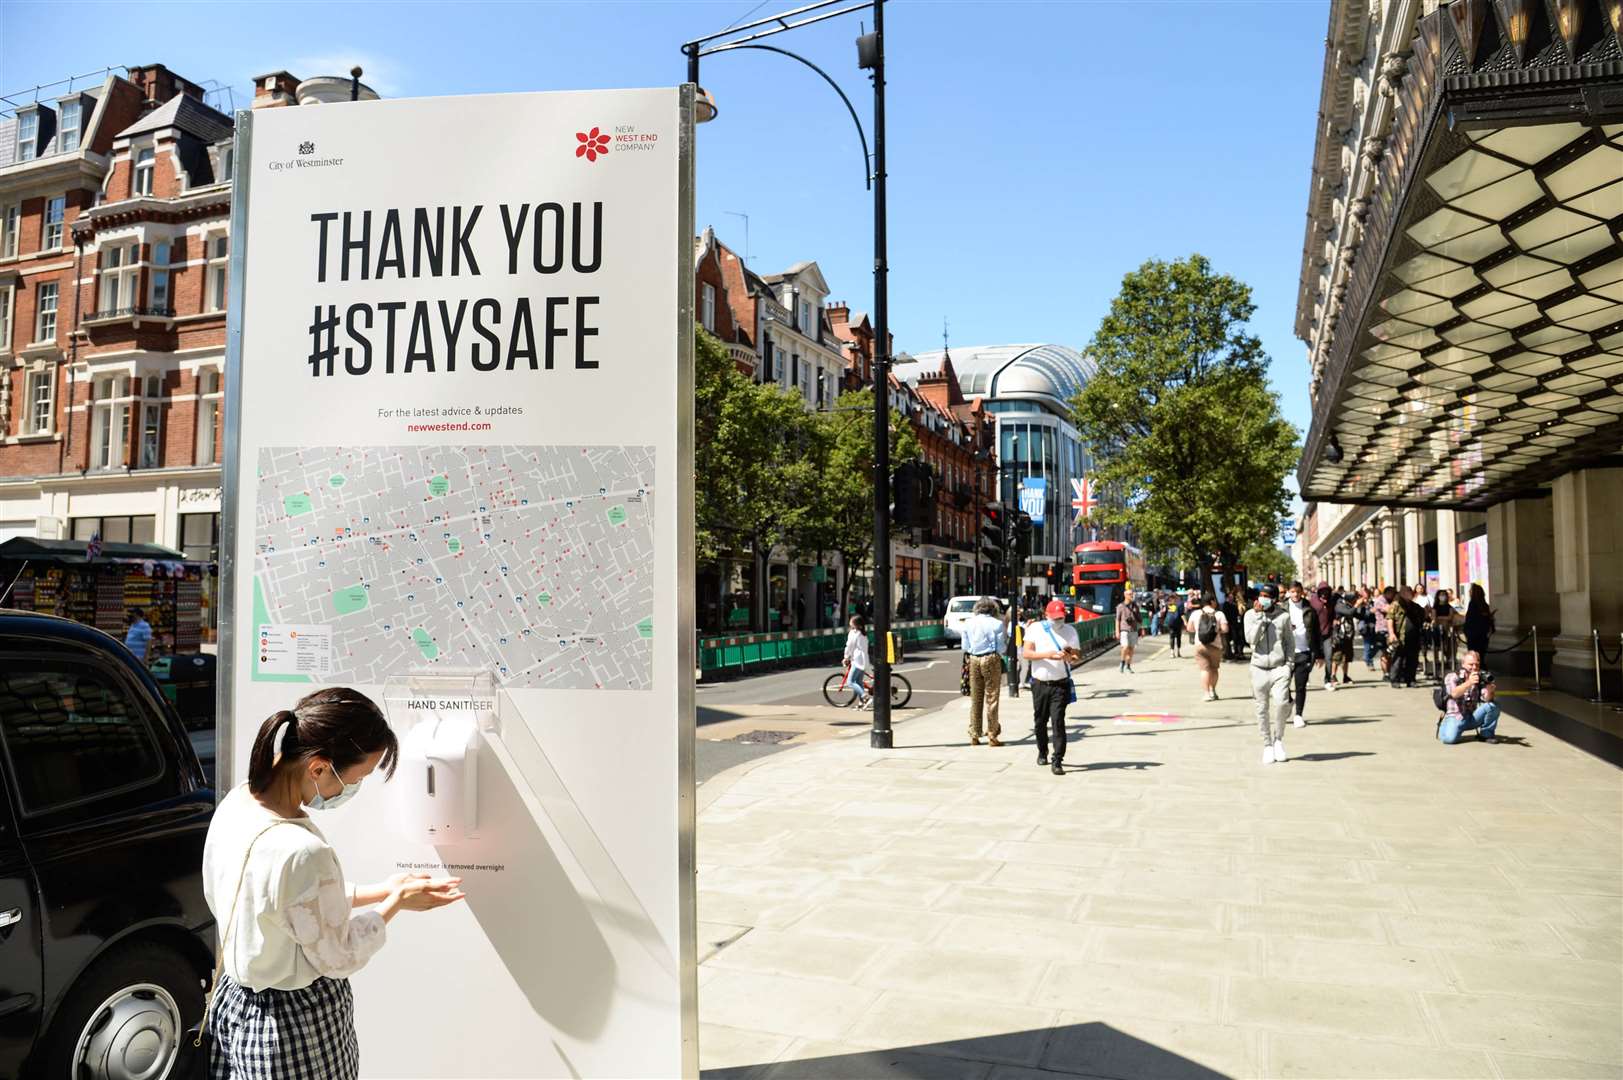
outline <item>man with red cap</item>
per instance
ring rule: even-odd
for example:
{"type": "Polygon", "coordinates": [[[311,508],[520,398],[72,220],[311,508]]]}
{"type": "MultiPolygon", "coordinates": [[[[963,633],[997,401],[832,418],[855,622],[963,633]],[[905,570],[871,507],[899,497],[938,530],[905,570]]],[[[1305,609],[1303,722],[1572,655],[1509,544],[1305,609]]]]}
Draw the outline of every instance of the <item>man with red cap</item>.
{"type": "Polygon", "coordinates": [[[1063,775],[1062,765],[1067,743],[1065,711],[1076,694],[1070,667],[1081,660],[1080,643],[1075,629],[1064,621],[1068,610],[1062,600],[1052,599],[1045,608],[1046,619],[1034,622],[1026,629],[1021,655],[1030,662],[1033,692],[1034,732],[1037,744],[1039,766],[1050,763],[1052,774],[1063,775]],[[1050,731],[1052,735],[1052,758],[1050,758],[1050,731]]]}

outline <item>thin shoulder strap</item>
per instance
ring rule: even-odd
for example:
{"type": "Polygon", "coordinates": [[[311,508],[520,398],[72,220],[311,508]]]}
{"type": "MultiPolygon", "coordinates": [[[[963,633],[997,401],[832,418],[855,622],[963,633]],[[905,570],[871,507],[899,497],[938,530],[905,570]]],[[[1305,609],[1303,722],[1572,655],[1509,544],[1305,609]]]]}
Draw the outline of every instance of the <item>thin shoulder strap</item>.
{"type": "Polygon", "coordinates": [[[216,963],[205,1002],[205,1010],[194,1041],[194,1047],[200,1047],[206,1030],[214,999],[216,995],[231,931],[234,927],[236,914],[240,903],[240,895],[250,855],[253,847],[262,836],[279,825],[292,823],[284,819],[267,825],[254,836],[245,850],[233,896],[230,914],[221,935],[221,942],[218,950],[216,963]]]}

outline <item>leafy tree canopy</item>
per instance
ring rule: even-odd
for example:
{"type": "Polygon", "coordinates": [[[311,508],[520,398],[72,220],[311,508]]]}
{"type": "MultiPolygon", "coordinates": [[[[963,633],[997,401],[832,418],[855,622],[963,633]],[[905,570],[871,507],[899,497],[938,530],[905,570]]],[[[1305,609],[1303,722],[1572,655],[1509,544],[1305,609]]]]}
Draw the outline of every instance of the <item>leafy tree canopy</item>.
{"type": "Polygon", "coordinates": [[[1093,452],[1095,479],[1105,497],[1095,512],[1101,525],[1130,525],[1150,551],[1178,551],[1198,559],[1207,578],[1213,553],[1233,560],[1260,536],[1274,534],[1289,499],[1283,480],[1299,455],[1296,430],[1280,416],[1277,397],[1266,386],[1267,355],[1245,325],[1254,311],[1249,285],[1214,270],[1198,253],[1178,262],[1150,261],[1128,275],[1089,346],[1098,371],[1071,401],[1075,422],[1093,452]]]}

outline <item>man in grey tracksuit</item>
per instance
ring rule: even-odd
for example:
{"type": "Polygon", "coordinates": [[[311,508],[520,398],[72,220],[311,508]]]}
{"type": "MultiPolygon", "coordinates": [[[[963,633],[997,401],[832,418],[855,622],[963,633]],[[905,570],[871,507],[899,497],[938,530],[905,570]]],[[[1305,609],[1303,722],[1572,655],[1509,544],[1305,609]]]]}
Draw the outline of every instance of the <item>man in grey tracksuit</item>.
{"type": "Polygon", "coordinates": [[[1250,663],[1253,692],[1264,749],[1263,763],[1283,762],[1287,760],[1283,742],[1283,733],[1291,711],[1290,687],[1292,626],[1288,608],[1278,604],[1278,587],[1269,583],[1262,586],[1259,598],[1244,617],[1245,638],[1251,650],[1250,663]]]}

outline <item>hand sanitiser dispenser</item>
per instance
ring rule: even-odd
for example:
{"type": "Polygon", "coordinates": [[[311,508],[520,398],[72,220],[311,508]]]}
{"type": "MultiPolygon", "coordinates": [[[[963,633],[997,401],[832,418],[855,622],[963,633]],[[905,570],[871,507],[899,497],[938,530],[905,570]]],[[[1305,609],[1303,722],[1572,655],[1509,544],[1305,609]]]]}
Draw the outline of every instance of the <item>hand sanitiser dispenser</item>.
{"type": "Polygon", "coordinates": [[[483,732],[499,732],[493,675],[482,670],[393,676],[386,682],[384,702],[391,724],[399,736],[399,768],[390,788],[398,802],[398,821],[411,840],[436,846],[453,845],[478,837],[478,774],[483,732]]]}
{"type": "Polygon", "coordinates": [[[400,769],[394,785],[403,802],[401,820],[409,835],[435,845],[455,844],[477,835],[477,776],[479,733],[472,717],[441,715],[419,721],[400,741],[400,769]]]}

